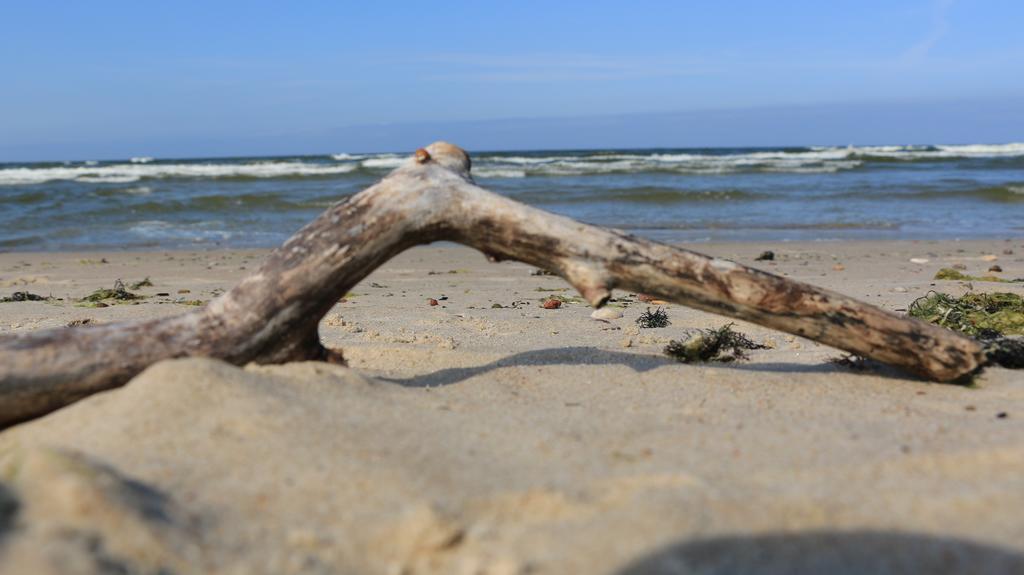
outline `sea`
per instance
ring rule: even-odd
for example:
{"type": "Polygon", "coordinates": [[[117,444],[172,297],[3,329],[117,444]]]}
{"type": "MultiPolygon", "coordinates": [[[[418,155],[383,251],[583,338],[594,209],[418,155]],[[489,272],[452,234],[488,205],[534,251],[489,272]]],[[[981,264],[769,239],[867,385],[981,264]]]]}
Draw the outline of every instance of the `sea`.
{"type": "MultiPolygon", "coordinates": [[[[661,241],[674,242],[993,238],[1024,236],[1024,143],[1001,144],[652,149],[473,152],[473,176],[479,185],[510,198],[590,223],[617,228],[661,241]]],[[[405,160],[408,154],[351,152],[320,155],[182,159],[138,157],[121,160],[23,163],[0,163],[0,251],[256,248],[277,246],[326,208],[372,185],[405,160]]]]}

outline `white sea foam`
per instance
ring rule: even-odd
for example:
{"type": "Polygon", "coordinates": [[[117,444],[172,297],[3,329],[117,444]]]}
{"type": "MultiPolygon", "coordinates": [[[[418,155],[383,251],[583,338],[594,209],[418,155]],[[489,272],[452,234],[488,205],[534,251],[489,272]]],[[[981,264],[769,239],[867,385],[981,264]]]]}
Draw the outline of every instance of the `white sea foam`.
{"type": "Polygon", "coordinates": [[[522,178],[526,176],[525,170],[519,169],[508,169],[488,167],[481,167],[473,170],[474,176],[481,178],[522,178]]]}
{"type": "Polygon", "coordinates": [[[296,176],[322,176],[348,173],[356,169],[355,164],[317,164],[301,162],[257,162],[245,164],[119,164],[93,167],[89,166],[37,168],[16,168],[0,169],[0,185],[22,185],[64,180],[100,183],[126,183],[145,178],[157,179],[164,178],[217,178],[236,177],[269,178],[296,176]]]}
{"type": "Polygon", "coordinates": [[[140,178],[139,176],[123,175],[109,174],[111,175],[81,176],[75,179],[76,181],[92,183],[129,183],[138,181],[140,178]]]}
{"type": "Polygon", "coordinates": [[[221,229],[223,222],[217,221],[208,221],[191,224],[176,224],[161,220],[146,220],[138,223],[129,228],[131,232],[148,239],[157,240],[181,240],[197,242],[208,241],[225,241],[232,238],[233,232],[221,229]]]}
{"type": "Polygon", "coordinates": [[[130,162],[134,164],[145,164],[154,161],[153,157],[144,156],[140,157],[134,157],[130,158],[130,162]]]}
{"type": "MultiPolygon", "coordinates": [[[[952,158],[996,158],[1024,156],[1024,143],[922,146],[841,146],[808,148],[792,151],[739,151],[735,153],[705,153],[701,152],[657,153],[624,152],[539,155],[480,155],[474,159],[474,174],[482,178],[522,178],[528,176],[566,176],[653,171],[686,174],[723,174],[752,171],[804,173],[828,173],[856,169],[876,158],[913,161],[933,159],[940,161],[952,158]]],[[[166,164],[152,163],[150,158],[133,158],[131,163],[107,165],[70,164],[59,167],[25,167],[0,169],[0,186],[39,183],[58,180],[66,180],[97,183],[129,183],[144,179],[173,178],[216,178],[237,177],[268,178],[336,175],[362,168],[382,171],[394,169],[408,161],[408,155],[388,154],[357,154],[339,153],[331,156],[337,163],[316,163],[297,161],[268,161],[244,163],[184,163],[166,164]]]]}
{"type": "Polygon", "coordinates": [[[1014,156],[1020,156],[1024,155],[1024,143],[1008,143],[1010,144],[990,145],[983,145],[979,144],[969,145],[955,145],[945,146],[941,145],[936,147],[944,153],[960,156],[975,157],[991,157],[1014,156]]]}
{"type": "Polygon", "coordinates": [[[1004,144],[937,145],[933,146],[910,145],[906,146],[858,146],[836,147],[815,147],[814,151],[829,152],[843,152],[855,156],[860,155],[884,157],[911,160],[933,158],[939,159],[960,157],[969,158],[984,158],[1024,156],[1024,143],[1010,143],[1004,144]]]}
{"type": "Polygon", "coordinates": [[[408,158],[404,156],[392,155],[384,155],[362,160],[361,165],[366,168],[383,168],[392,169],[401,166],[408,158]]]}

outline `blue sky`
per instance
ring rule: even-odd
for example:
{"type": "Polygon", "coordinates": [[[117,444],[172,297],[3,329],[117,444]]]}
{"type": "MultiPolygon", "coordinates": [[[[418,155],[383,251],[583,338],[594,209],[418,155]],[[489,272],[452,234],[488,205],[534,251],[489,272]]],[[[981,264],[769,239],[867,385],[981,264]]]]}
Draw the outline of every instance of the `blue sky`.
{"type": "Polygon", "coordinates": [[[413,148],[436,137],[460,136],[477,148],[744,145],[1010,141],[1024,139],[1024,2],[1013,0],[618,2],[229,2],[61,2],[0,0],[0,160],[337,152],[413,148]]]}

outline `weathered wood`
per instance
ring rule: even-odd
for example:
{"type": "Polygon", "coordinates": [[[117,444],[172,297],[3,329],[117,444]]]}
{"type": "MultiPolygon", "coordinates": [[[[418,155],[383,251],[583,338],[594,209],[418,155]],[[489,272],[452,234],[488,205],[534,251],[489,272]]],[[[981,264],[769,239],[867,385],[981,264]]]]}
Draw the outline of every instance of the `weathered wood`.
{"type": "Polygon", "coordinates": [[[318,323],[340,297],[393,256],[413,246],[441,240],[456,241],[480,250],[492,258],[519,260],[564,276],[594,307],[604,305],[614,288],[639,291],[696,308],[778,329],[898,367],[932,380],[950,381],[980,369],[986,358],[977,341],[914,319],[899,316],[845,296],[724,260],[582,223],[521,204],[477,187],[470,177],[470,159],[459,147],[437,142],[416,155],[376,185],[332,207],[271,253],[260,269],[202,309],[171,318],[33,332],[0,338],[0,427],[44,414],[92,393],[121,385],[147,366],[162,359],[189,356],[216,357],[235,364],[280,362],[305,359],[341,360],[340,354],[329,352],[319,343],[318,323]]]}

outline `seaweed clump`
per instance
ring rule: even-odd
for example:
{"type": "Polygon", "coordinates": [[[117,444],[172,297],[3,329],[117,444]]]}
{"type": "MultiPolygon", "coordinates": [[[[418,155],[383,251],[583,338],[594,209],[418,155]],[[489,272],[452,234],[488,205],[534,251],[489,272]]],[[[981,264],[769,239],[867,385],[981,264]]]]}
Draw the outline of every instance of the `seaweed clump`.
{"type": "Polygon", "coordinates": [[[113,300],[118,302],[144,299],[144,296],[132,293],[127,290],[124,283],[120,280],[116,280],[114,284],[113,288],[101,288],[84,297],[81,301],[91,304],[102,304],[108,300],[113,300]]]}
{"type": "Polygon", "coordinates": [[[988,282],[1013,283],[1024,281],[1024,279],[1019,279],[1009,280],[990,275],[982,276],[974,276],[962,273],[962,272],[952,268],[942,268],[935,274],[934,279],[939,280],[979,281],[988,282]]]}
{"type": "Polygon", "coordinates": [[[673,340],[663,349],[665,354],[683,363],[708,362],[728,363],[747,359],[749,350],[767,349],[767,346],[756,343],[744,334],[733,330],[734,323],[730,323],[719,328],[697,330],[691,333],[687,339],[681,341],[673,340]]]}
{"type": "Polygon", "coordinates": [[[4,303],[13,302],[36,301],[49,301],[51,298],[28,292],[15,292],[10,296],[0,297],[0,302],[4,303]]]}
{"type": "Polygon", "coordinates": [[[671,323],[666,312],[661,307],[652,312],[649,307],[648,309],[636,319],[636,324],[641,328],[649,329],[652,328],[663,328],[669,326],[671,323]]]}
{"type": "Polygon", "coordinates": [[[910,316],[973,336],[988,339],[1004,335],[1024,335],[1024,297],[1016,294],[1004,292],[984,293],[968,293],[960,297],[933,291],[911,303],[908,310],[910,316]]]}
{"type": "Polygon", "coordinates": [[[925,296],[914,301],[907,310],[911,316],[975,337],[982,343],[988,363],[1011,369],[1024,369],[1024,339],[1007,337],[1011,335],[1024,335],[1024,296],[1006,292],[984,293],[968,293],[958,298],[947,294],[931,292],[925,296]]]}

